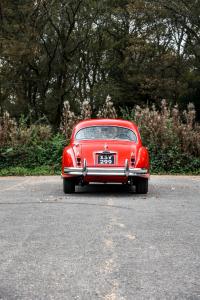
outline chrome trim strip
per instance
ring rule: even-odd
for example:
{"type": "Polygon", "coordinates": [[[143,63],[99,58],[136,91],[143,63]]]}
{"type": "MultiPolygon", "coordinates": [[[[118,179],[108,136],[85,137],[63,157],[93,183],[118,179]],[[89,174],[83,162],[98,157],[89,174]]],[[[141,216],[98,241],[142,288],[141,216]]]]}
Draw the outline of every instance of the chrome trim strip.
{"type": "Polygon", "coordinates": [[[96,168],[98,167],[90,167],[84,166],[84,168],[72,167],[65,167],[64,170],[64,174],[73,175],[84,176],[88,175],[101,176],[135,176],[144,175],[148,173],[148,171],[147,169],[137,168],[117,168],[107,167],[109,168],[102,167],[96,168]]]}
{"type": "Polygon", "coordinates": [[[127,158],[125,161],[125,174],[127,178],[129,175],[129,163],[127,158]]]}

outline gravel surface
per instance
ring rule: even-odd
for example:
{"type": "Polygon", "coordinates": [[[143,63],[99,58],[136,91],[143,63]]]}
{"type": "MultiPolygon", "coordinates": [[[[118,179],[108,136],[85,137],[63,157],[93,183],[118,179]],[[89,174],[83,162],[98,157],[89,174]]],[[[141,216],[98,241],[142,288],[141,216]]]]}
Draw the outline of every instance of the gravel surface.
{"type": "Polygon", "coordinates": [[[200,299],[200,177],[186,176],[152,176],[150,182],[150,190],[148,195],[138,195],[127,190],[123,185],[92,185],[84,188],[78,187],[74,195],[64,195],[62,191],[62,180],[58,177],[0,177],[0,299],[17,299],[21,300],[42,299],[102,299],[109,300],[152,299],[184,299],[193,300],[200,299]]]}

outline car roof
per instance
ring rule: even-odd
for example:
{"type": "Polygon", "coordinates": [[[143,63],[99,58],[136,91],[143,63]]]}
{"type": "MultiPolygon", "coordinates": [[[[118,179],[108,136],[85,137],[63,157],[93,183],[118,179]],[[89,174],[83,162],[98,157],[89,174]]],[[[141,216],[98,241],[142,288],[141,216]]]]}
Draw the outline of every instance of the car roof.
{"type": "Polygon", "coordinates": [[[125,120],[119,119],[90,119],[79,122],[76,126],[75,125],[74,132],[76,132],[83,128],[93,126],[114,126],[125,127],[131,129],[135,131],[137,131],[137,126],[133,122],[125,120]]]}

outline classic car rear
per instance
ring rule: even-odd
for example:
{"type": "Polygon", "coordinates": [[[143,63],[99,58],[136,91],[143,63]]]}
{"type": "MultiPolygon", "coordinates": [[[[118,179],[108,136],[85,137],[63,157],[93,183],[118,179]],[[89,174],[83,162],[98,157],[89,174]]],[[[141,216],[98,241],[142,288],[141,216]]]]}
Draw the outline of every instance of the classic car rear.
{"type": "Polygon", "coordinates": [[[73,131],[69,146],[64,148],[63,152],[62,165],[63,189],[65,193],[71,193],[75,191],[75,185],[82,184],[88,184],[92,182],[113,183],[121,183],[129,185],[135,185],[137,193],[148,193],[149,165],[149,160],[148,151],[142,144],[140,136],[136,125],[130,121],[111,119],[92,119],[83,121],[76,125],[73,131]]]}

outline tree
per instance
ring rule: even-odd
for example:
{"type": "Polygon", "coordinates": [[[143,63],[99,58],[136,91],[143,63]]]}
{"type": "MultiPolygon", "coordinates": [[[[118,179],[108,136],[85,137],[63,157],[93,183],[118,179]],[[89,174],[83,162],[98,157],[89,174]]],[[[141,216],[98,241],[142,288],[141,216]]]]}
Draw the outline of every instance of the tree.
{"type": "Polygon", "coordinates": [[[170,2],[166,0],[74,0],[30,0],[17,0],[10,1],[2,0],[0,6],[1,35],[0,40],[1,53],[0,62],[0,110],[7,110],[19,119],[20,114],[27,115],[33,122],[44,116],[57,128],[59,127],[62,109],[65,101],[69,101],[71,107],[76,114],[80,114],[81,103],[88,101],[95,117],[107,94],[111,95],[114,105],[118,107],[125,105],[132,106],[149,102],[160,104],[161,99],[166,98],[173,102],[178,102],[184,106],[189,102],[195,102],[198,106],[200,75],[200,60],[199,35],[200,31],[199,10],[199,1],[174,0],[170,2]]]}

